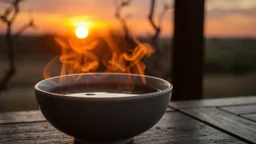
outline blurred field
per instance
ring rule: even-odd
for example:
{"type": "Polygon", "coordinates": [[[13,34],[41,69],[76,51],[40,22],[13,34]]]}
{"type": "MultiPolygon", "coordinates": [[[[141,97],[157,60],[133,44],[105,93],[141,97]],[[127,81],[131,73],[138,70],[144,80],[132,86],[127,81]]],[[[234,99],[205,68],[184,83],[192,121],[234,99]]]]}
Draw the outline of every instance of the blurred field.
{"type": "Polygon", "coordinates": [[[251,74],[239,75],[209,75],[207,74],[204,78],[204,92],[205,98],[219,98],[224,97],[243,96],[256,95],[256,89],[255,85],[256,77],[256,73],[249,73],[251,74]]]}
{"type": "Polygon", "coordinates": [[[207,39],[206,41],[205,58],[205,67],[206,73],[217,74],[238,74],[236,75],[251,73],[255,73],[256,71],[256,40],[254,39],[217,39],[211,38],[213,39],[207,39]]]}
{"type": "MultiPolygon", "coordinates": [[[[255,83],[256,79],[256,40],[252,39],[207,39],[205,52],[206,56],[205,59],[205,68],[206,74],[204,78],[204,92],[205,98],[210,98],[225,97],[238,96],[255,95],[256,93],[255,83]]],[[[23,37],[16,43],[16,49],[17,73],[11,82],[8,91],[4,92],[0,96],[0,111],[19,111],[24,110],[37,109],[36,101],[34,96],[33,89],[34,84],[43,79],[42,72],[45,66],[49,61],[52,58],[58,53],[58,49],[50,37],[23,37]]],[[[170,48],[163,52],[163,55],[158,60],[162,62],[160,68],[163,73],[169,70],[171,66],[170,60],[171,56],[171,51],[170,48]]],[[[0,50],[0,77],[7,68],[5,45],[1,45],[0,50]]],[[[160,41],[161,48],[165,46],[170,46],[170,38],[162,38],[160,41]]],[[[0,37],[0,44],[4,44],[3,37],[0,37]]]]}

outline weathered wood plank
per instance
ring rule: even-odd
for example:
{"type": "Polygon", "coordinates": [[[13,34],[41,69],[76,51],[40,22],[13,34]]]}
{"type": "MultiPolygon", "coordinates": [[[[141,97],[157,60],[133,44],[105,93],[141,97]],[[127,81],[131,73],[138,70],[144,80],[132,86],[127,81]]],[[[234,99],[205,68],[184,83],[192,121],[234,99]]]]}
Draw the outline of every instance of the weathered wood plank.
{"type": "Polygon", "coordinates": [[[176,111],[174,109],[169,106],[168,107],[166,112],[171,112],[176,111]]]}
{"type": "Polygon", "coordinates": [[[176,112],[170,112],[172,113],[167,113],[163,119],[154,127],[150,130],[143,134],[139,136],[135,139],[135,144],[175,144],[179,143],[184,144],[190,144],[209,143],[213,144],[218,143],[224,143],[222,144],[233,143],[235,144],[240,143],[244,143],[230,136],[215,129],[195,120],[180,113],[176,112]]]}
{"type": "Polygon", "coordinates": [[[51,126],[48,122],[35,122],[33,123],[22,123],[12,124],[0,125],[0,135],[17,134],[22,133],[37,132],[52,131],[56,130],[55,128],[51,126]]]}
{"type": "Polygon", "coordinates": [[[31,140],[35,142],[36,141],[40,142],[41,144],[40,139],[47,142],[51,141],[55,141],[58,140],[64,142],[67,140],[71,140],[72,138],[64,134],[59,132],[60,131],[54,130],[56,131],[44,131],[38,132],[20,133],[16,134],[2,135],[0,137],[1,137],[0,142],[2,144],[3,142],[7,142],[12,143],[16,141],[31,141],[31,140]]]}
{"type": "Polygon", "coordinates": [[[243,115],[241,116],[247,118],[256,122],[256,114],[245,114],[247,115],[243,115]]]}
{"type": "Polygon", "coordinates": [[[169,106],[168,107],[166,111],[167,112],[171,112],[176,111],[174,109],[169,106]]]}
{"type": "MultiPolygon", "coordinates": [[[[15,123],[33,122],[44,121],[46,121],[44,117],[40,111],[25,111],[20,112],[10,112],[0,113],[0,124],[15,123]]],[[[175,110],[173,109],[169,107],[168,107],[166,112],[171,112],[175,110]]]]}
{"type": "Polygon", "coordinates": [[[254,105],[245,105],[233,106],[219,107],[222,109],[233,113],[238,115],[249,114],[255,113],[256,115],[256,104],[252,104],[254,105]]]}
{"type": "Polygon", "coordinates": [[[221,110],[216,108],[194,108],[192,109],[182,109],[180,110],[184,112],[195,118],[196,118],[213,126],[232,135],[237,137],[238,138],[250,143],[256,143],[256,123],[238,116],[221,110]]]}
{"type": "Polygon", "coordinates": [[[14,141],[10,142],[12,143],[6,142],[0,143],[3,144],[74,144],[73,141],[67,141],[53,140],[46,140],[37,139],[33,140],[28,140],[14,141]]]}
{"type": "Polygon", "coordinates": [[[214,99],[196,100],[185,101],[171,102],[170,105],[173,108],[179,109],[184,108],[204,107],[208,107],[223,106],[235,105],[252,104],[256,104],[256,96],[248,96],[246,97],[228,98],[214,99]]]}
{"type": "Polygon", "coordinates": [[[175,111],[169,107],[168,107],[166,111],[166,112],[170,112],[175,111]]]}
{"type": "MultiPolygon", "coordinates": [[[[236,139],[209,126],[195,120],[180,113],[176,112],[167,112],[157,125],[148,131],[141,135],[135,138],[135,144],[169,144],[180,143],[187,144],[209,143],[236,144],[240,144],[245,143],[236,139]]],[[[20,143],[29,144],[72,144],[72,138],[58,131],[54,128],[47,122],[35,122],[31,123],[20,123],[16,124],[0,125],[0,143],[3,144],[22,144],[20,143]]]]}
{"type": "Polygon", "coordinates": [[[0,124],[13,123],[32,122],[41,121],[45,121],[45,119],[41,113],[40,111],[24,111],[22,112],[10,112],[0,113],[0,124]]]}

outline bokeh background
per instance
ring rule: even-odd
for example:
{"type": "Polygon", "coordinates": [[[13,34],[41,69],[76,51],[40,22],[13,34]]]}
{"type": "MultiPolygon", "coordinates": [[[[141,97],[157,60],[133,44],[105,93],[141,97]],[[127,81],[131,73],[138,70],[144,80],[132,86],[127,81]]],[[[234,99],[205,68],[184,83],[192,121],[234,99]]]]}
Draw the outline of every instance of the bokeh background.
{"type": "MultiPolygon", "coordinates": [[[[123,31],[122,26],[115,16],[116,4],[116,0],[96,0],[92,1],[88,0],[46,0],[42,1],[38,0],[27,0],[20,3],[20,11],[13,26],[13,32],[15,32],[32,17],[37,29],[29,28],[18,38],[14,44],[15,59],[17,71],[5,90],[0,93],[0,111],[14,111],[38,109],[34,96],[33,87],[37,82],[43,79],[43,70],[47,63],[55,56],[59,54],[59,49],[53,38],[55,34],[63,34],[67,31],[72,31],[72,29],[78,22],[85,22],[97,29],[113,29],[117,31],[123,31]]],[[[205,39],[205,64],[204,87],[204,98],[210,98],[239,96],[256,95],[255,83],[256,79],[256,0],[206,0],[205,39]]],[[[149,12],[150,0],[132,0],[129,6],[123,9],[122,14],[125,18],[130,32],[144,41],[148,41],[148,35],[155,32],[147,18],[149,12]]],[[[158,57],[160,76],[170,81],[172,75],[165,76],[171,69],[171,41],[173,30],[173,13],[171,8],[164,16],[161,27],[161,34],[158,41],[159,48],[162,55],[158,57]]],[[[8,69],[7,52],[7,47],[5,39],[6,27],[4,23],[0,21],[0,80],[4,76],[4,72],[8,69]]],[[[156,9],[155,13],[157,17],[165,3],[173,4],[173,1],[160,0],[156,0],[156,9]]],[[[8,0],[3,0],[0,4],[0,17],[10,5],[8,0]]]]}

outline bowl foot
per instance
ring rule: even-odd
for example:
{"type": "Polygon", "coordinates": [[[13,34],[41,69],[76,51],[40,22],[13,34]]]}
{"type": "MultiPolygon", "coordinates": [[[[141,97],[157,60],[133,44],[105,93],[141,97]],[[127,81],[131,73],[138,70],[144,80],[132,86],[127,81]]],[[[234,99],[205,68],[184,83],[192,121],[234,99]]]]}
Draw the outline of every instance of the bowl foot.
{"type": "Polygon", "coordinates": [[[117,141],[109,142],[99,142],[85,141],[80,140],[76,139],[75,138],[74,144],[134,144],[134,142],[133,138],[128,138],[130,139],[125,139],[117,141]]]}

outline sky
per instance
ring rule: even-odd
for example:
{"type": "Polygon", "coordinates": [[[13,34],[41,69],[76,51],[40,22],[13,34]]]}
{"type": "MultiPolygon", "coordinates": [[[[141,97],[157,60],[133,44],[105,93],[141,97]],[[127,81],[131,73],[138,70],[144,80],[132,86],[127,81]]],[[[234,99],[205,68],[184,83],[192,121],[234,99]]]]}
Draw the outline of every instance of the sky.
{"type": "MultiPolygon", "coordinates": [[[[33,12],[34,21],[37,26],[36,30],[31,29],[25,32],[27,34],[42,34],[54,32],[55,33],[66,31],[77,24],[77,23],[84,22],[95,27],[102,28],[108,26],[116,28],[120,28],[120,24],[114,16],[116,5],[116,0],[26,0],[21,5],[21,11],[17,18],[13,28],[15,32],[23,23],[27,23],[32,13],[28,14],[28,11],[33,12]]],[[[209,37],[256,37],[256,0],[206,0],[205,36],[209,37]]],[[[154,31],[147,20],[147,16],[149,12],[150,0],[132,0],[130,6],[123,9],[122,15],[127,17],[127,23],[132,33],[142,35],[150,34],[154,31]]],[[[161,26],[162,28],[162,36],[171,36],[173,32],[173,13],[171,9],[166,14],[161,26]]],[[[156,0],[156,8],[155,17],[157,17],[166,0],[156,0]]],[[[0,16],[9,5],[0,2],[0,16]]],[[[5,32],[5,25],[0,21],[0,33],[5,32]]],[[[166,2],[172,3],[172,0],[166,2]]]]}

